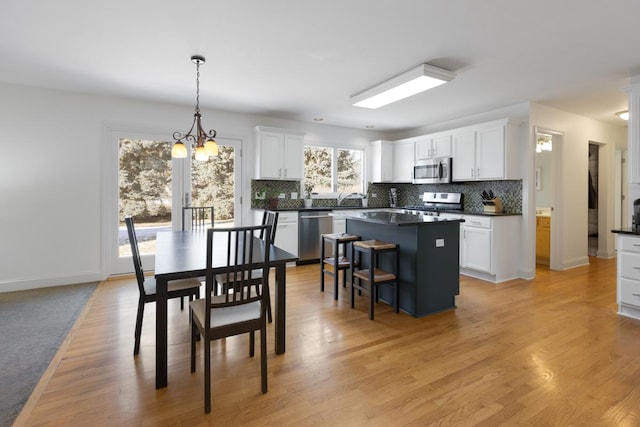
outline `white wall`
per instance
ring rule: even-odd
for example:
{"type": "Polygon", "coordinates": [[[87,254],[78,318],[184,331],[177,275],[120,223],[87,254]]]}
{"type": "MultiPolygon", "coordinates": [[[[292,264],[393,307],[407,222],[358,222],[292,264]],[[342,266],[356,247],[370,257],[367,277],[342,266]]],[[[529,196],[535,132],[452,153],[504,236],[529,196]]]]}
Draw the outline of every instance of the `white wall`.
{"type": "MultiPolygon", "coordinates": [[[[590,141],[604,144],[600,150],[599,205],[599,234],[606,237],[599,249],[598,256],[609,257],[614,256],[614,238],[610,230],[614,228],[614,189],[615,153],[616,147],[625,149],[627,140],[626,127],[614,126],[563,111],[532,103],[530,109],[530,123],[531,145],[528,156],[532,159],[527,163],[530,165],[528,185],[531,193],[535,192],[534,170],[535,142],[532,131],[535,126],[562,132],[564,133],[562,144],[558,148],[561,161],[561,176],[562,188],[558,189],[561,195],[560,215],[553,219],[559,223],[555,230],[561,230],[561,259],[559,268],[565,269],[588,263],[587,246],[588,213],[587,208],[588,145],[590,141]]],[[[531,237],[535,237],[535,225],[533,221],[527,221],[529,229],[524,231],[531,237]]],[[[530,202],[526,208],[528,216],[535,216],[535,204],[530,202]]],[[[535,250],[535,239],[529,238],[531,244],[535,250]]]]}
{"type": "MultiPolygon", "coordinates": [[[[187,131],[193,116],[193,106],[181,106],[129,100],[105,96],[74,93],[0,84],[0,255],[0,292],[21,289],[86,282],[104,279],[108,273],[102,247],[101,169],[107,162],[101,156],[104,150],[101,144],[109,144],[109,131],[116,130],[146,131],[166,135],[169,142],[174,130],[187,131]]],[[[369,141],[382,138],[381,133],[203,109],[203,120],[207,128],[215,128],[219,136],[243,139],[243,221],[248,224],[252,219],[248,199],[254,168],[254,125],[262,125],[303,130],[314,142],[339,143],[363,146],[369,141]]]]}

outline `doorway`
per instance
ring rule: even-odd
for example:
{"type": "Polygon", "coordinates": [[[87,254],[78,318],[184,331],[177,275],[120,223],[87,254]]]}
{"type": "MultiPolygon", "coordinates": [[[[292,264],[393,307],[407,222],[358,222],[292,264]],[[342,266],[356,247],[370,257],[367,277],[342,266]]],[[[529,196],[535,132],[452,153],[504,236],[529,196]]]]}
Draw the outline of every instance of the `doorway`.
{"type": "Polygon", "coordinates": [[[213,206],[216,212],[214,225],[230,227],[240,223],[241,213],[241,139],[217,138],[220,154],[206,162],[195,161],[191,156],[186,159],[171,159],[171,143],[167,135],[123,130],[112,130],[104,149],[103,196],[103,277],[133,272],[129,242],[123,217],[131,214],[136,220],[136,229],[143,265],[149,272],[155,268],[155,243],[157,231],[181,230],[182,207],[187,203],[213,206]]]}
{"type": "Polygon", "coordinates": [[[558,226],[561,217],[562,205],[558,202],[562,197],[561,151],[564,134],[560,131],[534,126],[535,148],[535,201],[536,223],[536,264],[548,265],[550,269],[561,270],[562,238],[562,227],[558,226]]]}
{"type": "Polygon", "coordinates": [[[598,236],[599,208],[598,198],[599,192],[599,151],[600,145],[589,141],[588,158],[588,237],[588,256],[597,256],[598,250],[598,236]]]}

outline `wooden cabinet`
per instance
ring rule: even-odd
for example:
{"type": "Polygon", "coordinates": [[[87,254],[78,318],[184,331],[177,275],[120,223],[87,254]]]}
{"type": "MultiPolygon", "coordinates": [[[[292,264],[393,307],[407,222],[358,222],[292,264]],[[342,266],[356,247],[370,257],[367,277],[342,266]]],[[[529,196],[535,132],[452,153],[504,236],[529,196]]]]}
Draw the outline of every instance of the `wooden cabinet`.
{"type": "Polygon", "coordinates": [[[636,319],[640,319],[640,235],[617,234],[616,243],[618,253],[617,258],[617,293],[618,313],[636,319]]]}
{"type": "Polygon", "coordinates": [[[452,155],[453,159],[452,174],[452,181],[496,180],[505,179],[521,179],[523,168],[519,167],[519,158],[518,154],[520,150],[518,125],[507,119],[454,130],[452,138],[452,155]]]}
{"type": "Polygon", "coordinates": [[[259,126],[256,127],[257,139],[256,155],[257,175],[257,179],[296,180],[302,179],[303,173],[303,139],[304,133],[297,131],[259,126]]]}
{"type": "Polygon", "coordinates": [[[451,157],[451,134],[447,133],[445,134],[436,134],[430,135],[417,139],[415,143],[415,160],[425,159],[429,159],[437,157],[451,157]]]}
{"type": "Polygon", "coordinates": [[[550,224],[551,218],[547,216],[536,216],[536,259],[537,263],[548,265],[550,261],[550,224]]]}

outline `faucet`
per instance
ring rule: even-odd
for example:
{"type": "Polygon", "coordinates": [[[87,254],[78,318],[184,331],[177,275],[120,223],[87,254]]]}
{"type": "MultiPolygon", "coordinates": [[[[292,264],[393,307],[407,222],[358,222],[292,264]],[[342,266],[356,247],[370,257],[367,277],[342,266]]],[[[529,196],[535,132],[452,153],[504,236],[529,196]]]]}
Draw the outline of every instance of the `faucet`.
{"type": "Polygon", "coordinates": [[[345,193],[347,194],[340,192],[337,199],[337,206],[341,206],[342,202],[346,199],[352,196],[359,195],[359,193],[345,193]]]}

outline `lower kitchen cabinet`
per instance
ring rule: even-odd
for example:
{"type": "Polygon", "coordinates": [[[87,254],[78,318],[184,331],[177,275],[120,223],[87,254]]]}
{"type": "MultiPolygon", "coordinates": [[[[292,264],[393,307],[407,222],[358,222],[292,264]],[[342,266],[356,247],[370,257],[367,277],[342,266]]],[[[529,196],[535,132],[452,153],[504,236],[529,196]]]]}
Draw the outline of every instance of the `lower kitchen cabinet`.
{"type": "Polygon", "coordinates": [[[617,252],[617,293],[618,313],[625,316],[640,319],[640,235],[628,234],[617,234],[616,242],[617,252]]]}
{"type": "Polygon", "coordinates": [[[440,216],[452,218],[461,218],[465,220],[460,225],[460,273],[495,283],[513,279],[520,276],[520,233],[521,215],[478,215],[441,213],[440,216]]]}
{"type": "MultiPolygon", "coordinates": [[[[298,256],[298,211],[279,211],[278,222],[276,232],[275,245],[284,250],[298,256]]],[[[262,220],[263,212],[262,210],[254,210],[254,224],[260,224],[262,220]]]]}

